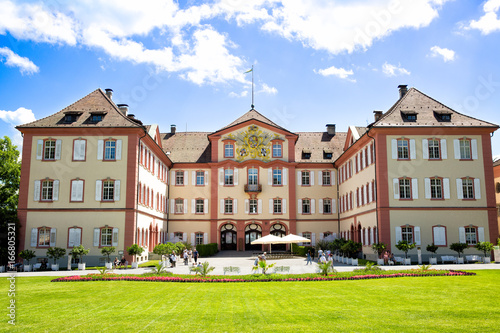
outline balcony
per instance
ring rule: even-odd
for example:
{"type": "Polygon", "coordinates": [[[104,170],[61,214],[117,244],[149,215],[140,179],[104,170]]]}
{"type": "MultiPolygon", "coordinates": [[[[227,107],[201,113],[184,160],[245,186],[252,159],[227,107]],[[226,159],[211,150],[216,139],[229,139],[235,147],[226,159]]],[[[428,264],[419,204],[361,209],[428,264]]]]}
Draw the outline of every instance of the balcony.
{"type": "Polygon", "coordinates": [[[260,184],[246,184],[244,187],[244,191],[247,193],[255,192],[259,192],[259,194],[262,190],[262,185],[260,184]]]}

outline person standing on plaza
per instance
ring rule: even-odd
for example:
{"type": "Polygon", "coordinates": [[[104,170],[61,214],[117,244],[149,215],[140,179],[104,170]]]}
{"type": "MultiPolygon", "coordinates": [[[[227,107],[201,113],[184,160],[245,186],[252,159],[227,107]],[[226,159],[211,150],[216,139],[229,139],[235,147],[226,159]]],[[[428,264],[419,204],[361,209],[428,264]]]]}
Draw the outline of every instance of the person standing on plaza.
{"type": "Polygon", "coordinates": [[[193,252],[193,254],[194,262],[197,263],[197,260],[199,256],[199,254],[196,248],[195,248],[193,252]]]}
{"type": "Polygon", "coordinates": [[[307,255],[306,265],[310,264],[312,265],[311,250],[308,250],[307,255]]]}
{"type": "Polygon", "coordinates": [[[315,258],[315,248],[313,247],[311,247],[311,255],[313,262],[315,258]]]}
{"type": "Polygon", "coordinates": [[[188,259],[191,264],[192,261],[192,251],[193,250],[189,249],[188,254],[188,259]]]}
{"type": "Polygon", "coordinates": [[[323,252],[321,248],[319,248],[318,251],[318,263],[319,263],[321,258],[323,254],[323,252]]]}

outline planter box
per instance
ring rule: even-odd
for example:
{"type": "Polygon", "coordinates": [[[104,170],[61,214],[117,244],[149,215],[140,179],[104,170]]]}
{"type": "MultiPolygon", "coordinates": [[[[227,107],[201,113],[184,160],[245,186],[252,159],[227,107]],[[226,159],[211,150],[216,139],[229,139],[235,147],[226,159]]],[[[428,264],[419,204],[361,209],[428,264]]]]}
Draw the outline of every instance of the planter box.
{"type": "Polygon", "coordinates": [[[138,268],[138,262],[132,262],[131,264],[131,268],[134,269],[138,268]]]}
{"type": "Polygon", "coordinates": [[[51,267],[52,271],[58,271],[59,269],[59,264],[52,264],[51,267]]]}
{"type": "Polygon", "coordinates": [[[464,258],[463,257],[459,257],[458,259],[457,257],[457,264],[464,264],[464,258]]]}
{"type": "Polygon", "coordinates": [[[105,263],[105,265],[106,269],[107,269],[111,270],[113,267],[113,263],[109,262],[111,263],[105,263]]]}
{"type": "Polygon", "coordinates": [[[32,265],[24,265],[24,272],[30,272],[32,268],[32,265]]]}
{"type": "Polygon", "coordinates": [[[0,266],[0,273],[6,272],[5,271],[5,266],[0,266]]]}
{"type": "Polygon", "coordinates": [[[411,265],[411,258],[405,258],[404,260],[404,264],[407,265],[411,265]]]}
{"type": "Polygon", "coordinates": [[[343,263],[347,264],[348,260],[348,258],[346,257],[343,258],[343,263]]]}
{"type": "Polygon", "coordinates": [[[377,259],[377,265],[384,265],[384,259],[379,259],[381,258],[377,259]]]}
{"type": "Polygon", "coordinates": [[[486,264],[489,263],[487,264],[491,263],[491,258],[489,257],[484,257],[484,263],[486,264]]]}
{"type": "Polygon", "coordinates": [[[79,263],[78,266],[78,270],[85,270],[86,266],[86,264],[84,263],[79,263]]]}
{"type": "Polygon", "coordinates": [[[350,265],[352,264],[352,258],[347,258],[347,264],[350,265]]]}
{"type": "Polygon", "coordinates": [[[358,266],[358,259],[352,259],[351,265],[352,264],[354,266],[358,266]]]}
{"type": "Polygon", "coordinates": [[[433,257],[429,258],[429,264],[433,265],[437,265],[437,258],[431,258],[433,257]]]}

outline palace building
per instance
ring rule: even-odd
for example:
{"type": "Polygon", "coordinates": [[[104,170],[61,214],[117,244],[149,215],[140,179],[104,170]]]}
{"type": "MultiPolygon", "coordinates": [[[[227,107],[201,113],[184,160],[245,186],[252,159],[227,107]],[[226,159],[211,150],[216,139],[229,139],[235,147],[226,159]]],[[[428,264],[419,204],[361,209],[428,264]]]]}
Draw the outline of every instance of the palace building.
{"type": "Polygon", "coordinates": [[[157,243],[174,240],[198,244],[217,243],[221,250],[263,250],[262,246],[250,245],[253,240],[269,234],[281,236],[292,232],[311,239],[312,244],[341,237],[362,243],[362,254],[369,259],[376,258],[370,246],[377,241],[388,244],[391,251],[398,254],[395,244],[400,240],[406,240],[422,247],[424,261],[429,256],[424,247],[432,243],[440,247],[438,254],[451,254],[449,244],[462,241],[472,246],[483,240],[494,242],[498,236],[498,226],[490,135],[497,129],[497,125],[458,113],[414,88],[399,86],[399,100],[387,112],[374,111],[375,121],[366,127],[350,126],[346,132],[337,132],[335,124],[327,124],[325,132],[291,132],[252,109],[226,126],[214,132],[177,132],[174,124],[168,133],[161,133],[159,125],[145,125],[128,111],[128,105],[113,103],[111,89],[98,89],[57,113],[31,123],[18,126],[24,137],[18,214],[21,225],[20,249],[33,248],[39,258],[45,257],[47,247],[54,246],[70,249],[80,244],[91,250],[85,261],[92,265],[102,263],[101,247],[114,246],[121,252],[136,242],[146,250],[143,256],[128,261],[144,261],[157,243]]]}

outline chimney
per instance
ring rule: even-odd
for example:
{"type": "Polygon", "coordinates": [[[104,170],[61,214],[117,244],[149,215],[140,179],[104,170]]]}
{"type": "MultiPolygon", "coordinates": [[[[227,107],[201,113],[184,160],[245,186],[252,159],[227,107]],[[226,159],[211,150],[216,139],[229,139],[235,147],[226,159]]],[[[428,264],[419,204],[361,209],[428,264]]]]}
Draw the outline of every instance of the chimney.
{"type": "Polygon", "coordinates": [[[407,85],[400,85],[398,86],[399,90],[400,99],[407,93],[408,89],[407,90],[407,85]]]}
{"type": "Polygon", "coordinates": [[[173,124],[171,126],[171,133],[173,136],[176,132],[176,126],[177,125],[173,124]]]}
{"type": "Polygon", "coordinates": [[[126,116],[128,115],[128,105],[126,104],[117,104],[118,109],[126,116]]]}
{"type": "Polygon", "coordinates": [[[326,127],[328,135],[335,136],[336,132],[336,125],[334,124],[327,124],[326,127]]]}
{"type": "Polygon", "coordinates": [[[381,111],[373,111],[374,115],[374,118],[375,122],[379,120],[382,116],[383,112],[381,111]]]}
{"type": "Polygon", "coordinates": [[[109,88],[107,89],[105,89],[106,94],[109,99],[112,99],[113,90],[109,88]]]}

